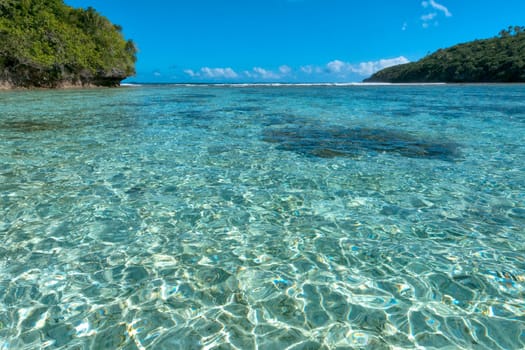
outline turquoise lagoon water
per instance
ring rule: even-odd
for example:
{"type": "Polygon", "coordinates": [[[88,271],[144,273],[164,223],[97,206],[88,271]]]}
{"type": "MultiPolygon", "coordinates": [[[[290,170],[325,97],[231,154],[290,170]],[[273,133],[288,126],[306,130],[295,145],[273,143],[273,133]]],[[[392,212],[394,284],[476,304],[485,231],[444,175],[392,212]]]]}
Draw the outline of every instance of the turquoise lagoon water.
{"type": "Polygon", "coordinates": [[[408,349],[421,348],[523,349],[525,340],[525,85],[505,86],[294,86],[155,86],[94,90],[1,92],[0,99],[0,349],[408,349]]]}

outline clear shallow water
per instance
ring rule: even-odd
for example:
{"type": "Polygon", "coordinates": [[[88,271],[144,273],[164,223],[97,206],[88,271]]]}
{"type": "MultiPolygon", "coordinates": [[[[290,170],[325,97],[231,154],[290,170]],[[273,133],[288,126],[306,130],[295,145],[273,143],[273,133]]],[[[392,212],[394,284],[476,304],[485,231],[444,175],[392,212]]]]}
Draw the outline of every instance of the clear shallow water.
{"type": "Polygon", "coordinates": [[[525,345],[525,85],[508,86],[302,87],[148,87],[106,90],[1,92],[0,103],[0,349],[331,349],[368,348],[372,349],[429,348],[520,349],[525,345]]]}

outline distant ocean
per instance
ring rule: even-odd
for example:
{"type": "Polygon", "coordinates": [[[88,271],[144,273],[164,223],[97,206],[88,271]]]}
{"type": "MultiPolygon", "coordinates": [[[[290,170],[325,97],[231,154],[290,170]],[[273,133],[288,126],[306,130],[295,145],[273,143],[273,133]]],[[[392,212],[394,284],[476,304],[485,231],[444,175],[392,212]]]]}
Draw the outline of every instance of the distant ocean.
{"type": "Polygon", "coordinates": [[[57,91],[3,91],[0,95],[0,349],[421,349],[426,348],[525,349],[525,85],[354,86],[260,85],[189,86],[148,85],[122,88],[57,91]]]}

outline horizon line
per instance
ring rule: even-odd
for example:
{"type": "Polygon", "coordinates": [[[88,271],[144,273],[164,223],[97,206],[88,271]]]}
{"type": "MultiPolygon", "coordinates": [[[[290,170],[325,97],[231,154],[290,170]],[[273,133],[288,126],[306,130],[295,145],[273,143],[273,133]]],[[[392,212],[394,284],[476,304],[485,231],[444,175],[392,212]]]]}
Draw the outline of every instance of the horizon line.
{"type": "Polygon", "coordinates": [[[252,83],[230,82],[126,82],[119,85],[124,86],[159,85],[197,86],[387,86],[394,85],[398,86],[403,85],[443,85],[448,84],[443,82],[427,83],[399,83],[377,82],[314,82],[316,83],[308,82],[256,82],[252,83]]]}

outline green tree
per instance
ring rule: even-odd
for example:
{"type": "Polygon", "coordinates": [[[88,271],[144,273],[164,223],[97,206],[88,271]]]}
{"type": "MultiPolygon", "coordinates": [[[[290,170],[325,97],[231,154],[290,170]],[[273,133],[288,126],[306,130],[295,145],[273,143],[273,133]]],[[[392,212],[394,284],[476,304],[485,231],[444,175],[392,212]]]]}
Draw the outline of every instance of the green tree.
{"type": "Polygon", "coordinates": [[[91,7],[84,9],[75,9],[64,4],[62,0],[0,0],[0,80],[18,86],[54,87],[66,83],[74,84],[117,85],[123,79],[135,73],[136,48],[132,40],[125,40],[122,34],[122,27],[113,24],[91,7]]]}
{"type": "Polygon", "coordinates": [[[507,29],[500,31],[499,37],[482,40],[477,40],[467,43],[457,45],[447,49],[441,49],[417,62],[387,68],[376,73],[365,81],[376,82],[480,82],[525,82],[524,64],[525,60],[525,27],[511,26],[507,29]]]}

